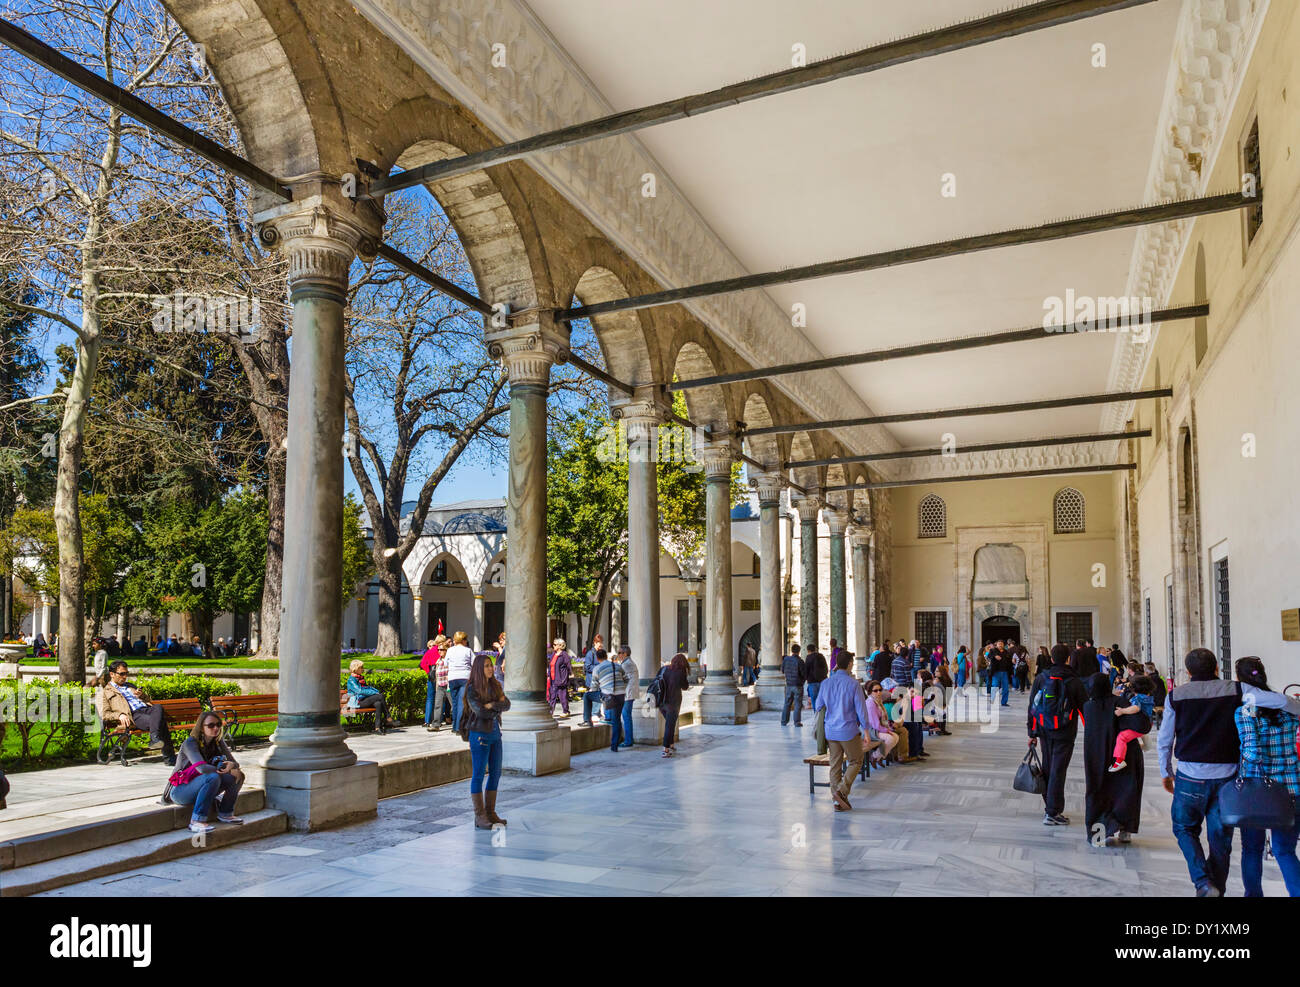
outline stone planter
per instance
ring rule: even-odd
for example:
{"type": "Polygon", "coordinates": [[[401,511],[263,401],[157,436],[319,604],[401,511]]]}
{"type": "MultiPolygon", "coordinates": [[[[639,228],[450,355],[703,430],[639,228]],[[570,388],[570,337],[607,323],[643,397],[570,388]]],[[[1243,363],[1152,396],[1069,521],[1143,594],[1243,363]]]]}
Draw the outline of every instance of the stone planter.
{"type": "Polygon", "coordinates": [[[9,679],[17,679],[19,676],[19,671],[20,665],[16,662],[0,662],[0,680],[9,679]]]}

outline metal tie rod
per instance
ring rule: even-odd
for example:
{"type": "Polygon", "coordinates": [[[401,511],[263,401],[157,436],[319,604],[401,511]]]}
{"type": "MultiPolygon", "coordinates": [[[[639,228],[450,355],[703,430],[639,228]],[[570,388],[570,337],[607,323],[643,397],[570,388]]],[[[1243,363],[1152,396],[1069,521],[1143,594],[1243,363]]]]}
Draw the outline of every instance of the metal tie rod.
{"type": "Polygon", "coordinates": [[[963,255],[1005,247],[1048,242],[1100,232],[1168,222],[1260,205],[1263,195],[1247,196],[1235,191],[1212,196],[1170,201],[971,236],[757,274],[751,274],[598,303],[556,312],[557,321],[568,321],[613,312],[645,309],[747,290],[899,266],[922,261],[963,255]]]}
{"type": "MultiPolygon", "coordinates": [[[[763,472],[782,471],[777,467],[773,467],[743,453],[743,451],[737,456],[741,461],[763,472]]],[[[688,418],[674,413],[670,415],[671,420],[686,427],[693,429],[701,429],[688,418]]],[[[786,477],[784,482],[790,487],[802,495],[807,493],[806,489],[786,477]]],[[[706,435],[711,435],[711,429],[706,427],[702,429],[706,435]]]]}
{"type": "Polygon", "coordinates": [[[1048,0],[1004,10],[987,16],[878,45],[705,92],[616,113],[472,153],[434,162],[372,182],[368,194],[376,198],[411,186],[453,177],[537,154],[631,132],[755,100],[858,75],[1150,3],[1153,0],[1048,0]]]}
{"type": "MultiPolygon", "coordinates": [[[[1131,327],[1133,317],[1075,322],[1067,325],[1046,327],[1039,325],[993,333],[924,342],[857,354],[852,354],[672,382],[668,386],[669,391],[677,391],[856,365],[922,356],[1092,332],[1107,332],[1131,327]]],[[[1207,317],[1209,313],[1208,302],[1145,313],[1139,317],[1143,325],[1179,320],[1207,317]]]]}
{"type": "Polygon", "coordinates": [[[1149,429],[1121,432],[1096,433],[1025,440],[1015,440],[973,445],[948,449],[941,447],[932,447],[841,457],[793,461],[784,464],[786,468],[796,468],[872,462],[912,458],[924,458],[950,454],[1036,448],[1060,445],[1070,445],[1150,437],[1153,432],[1149,429]]]}
{"type": "Polygon", "coordinates": [[[955,476],[943,476],[924,478],[913,480],[883,481],[864,484],[833,485],[822,489],[828,491],[873,490],[917,486],[927,486],[933,484],[1047,476],[1129,471],[1136,469],[1136,463],[1118,463],[1109,465],[1093,466],[1082,466],[955,476]]]}
{"type": "Polygon", "coordinates": [[[1137,391],[1081,395],[1072,397],[996,405],[984,405],[919,412],[912,412],[819,422],[783,424],[746,429],[747,436],[825,430],[955,418],[1115,403],[1156,398],[1172,397],[1172,387],[1137,391]]]}

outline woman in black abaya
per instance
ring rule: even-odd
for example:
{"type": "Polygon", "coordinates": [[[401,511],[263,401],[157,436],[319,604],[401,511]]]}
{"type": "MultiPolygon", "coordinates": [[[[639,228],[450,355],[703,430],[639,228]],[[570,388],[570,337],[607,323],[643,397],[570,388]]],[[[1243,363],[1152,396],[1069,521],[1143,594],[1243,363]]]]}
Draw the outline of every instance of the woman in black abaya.
{"type": "Polygon", "coordinates": [[[1143,751],[1136,740],[1131,742],[1126,753],[1127,768],[1115,773],[1107,771],[1113,759],[1115,743],[1121,726],[1114,710],[1123,702],[1112,694],[1107,674],[1098,672],[1087,679],[1090,698],[1084,705],[1085,837],[1094,846],[1128,843],[1130,835],[1139,832],[1144,768],[1143,751]]]}

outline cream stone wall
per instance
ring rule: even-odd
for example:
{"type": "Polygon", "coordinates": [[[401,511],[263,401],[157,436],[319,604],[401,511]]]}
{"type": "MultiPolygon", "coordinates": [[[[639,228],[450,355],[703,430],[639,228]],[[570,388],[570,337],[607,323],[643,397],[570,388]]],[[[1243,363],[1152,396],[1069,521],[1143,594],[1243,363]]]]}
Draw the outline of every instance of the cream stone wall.
{"type": "MultiPolygon", "coordinates": [[[[949,647],[978,645],[978,624],[972,611],[1003,601],[971,600],[974,555],[983,544],[1013,543],[1025,551],[1028,617],[1022,624],[1022,641],[1028,646],[1052,643],[1051,608],[1095,610],[1094,634],[1109,644],[1120,634],[1121,572],[1112,478],[1100,474],[962,483],[893,489],[893,596],[886,622],[887,637],[910,639],[914,634],[913,610],[951,608],[949,647]],[[1053,498],[1066,485],[1076,488],[1085,496],[1085,532],[1078,534],[1053,534],[1053,498]],[[918,538],[918,509],[921,498],[936,492],[947,505],[947,538],[918,538]]],[[[1007,586],[1008,602],[1022,615],[1026,608],[1023,588],[1014,592],[1007,586]]]]}
{"type": "Polygon", "coordinates": [[[1175,613],[1178,638],[1219,651],[1211,560],[1226,550],[1230,583],[1230,650],[1233,658],[1251,654],[1263,657],[1274,685],[1300,681],[1300,643],[1281,640],[1280,610],[1300,606],[1300,585],[1292,574],[1300,542],[1300,522],[1296,509],[1300,477],[1300,446],[1295,435],[1300,413],[1294,370],[1300,363],[1300,160],[1300,62],[1300,4],[1272,2],[1204,184],[1213,191],[1237,185],[1241,176],[1240,145],[1253,119],[1259,121],[1264,220],[1248,247],[1241,213],[1202,217],[1189,227],[1170,297],[1191,300],[1202,286],[1211,306],[1199,347],[1194,323],[1171,324],[1160,331],[1145,369],[1144,386],[1173,386],[1174,398],[1140,407],[1135,419],[1144,427],[1158,424],[1161,436],[1141,441],[1140,586],[1152,599],[1153,654],[1162,669],[1168,659],[1164,598],[1164,577],[1177,569],[1170,559],[1185,537],[1174,520],[1178,463],[1171,438],[1184,423],[1191,429],[1195,457],[1196,551],[1200,613],[1175,613]],[[1197,283],[1198,258],[1203,258],[1204,283],[1197,283]]]}

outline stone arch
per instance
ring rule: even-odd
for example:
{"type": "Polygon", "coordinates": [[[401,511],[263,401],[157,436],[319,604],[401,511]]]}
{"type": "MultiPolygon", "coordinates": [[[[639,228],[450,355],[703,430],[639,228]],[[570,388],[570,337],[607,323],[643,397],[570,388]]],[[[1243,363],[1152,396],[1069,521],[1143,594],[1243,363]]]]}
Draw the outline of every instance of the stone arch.
{"type": "Polygon", "coordinates": [[[476,581],[471,579],[468,568],[449,548],[444,547],[430,554],[421,565],[414,583],[417,588],[431,582],[438,565],[444,561],[448,562],[447,578],[442,585],[454,585],[472,589],[477,585],[476,581]]]}
{"type": "MultiPolygon", "coordinates": [[[[817,458],[815,446],[809,432],[797,432],[792,435],[790,444],[789,459],[794,462],[817,458]]],[[[815,467],[804,466],[791,468],[789,472],[792,480],[810,492],[821,485],[820,471],[815,467]]]]}
{"type": "MultiPolygon", "coordinates": [[[[248,160],[275,175],[290,178],[320,171],[336,175],[355,168],[342,108],[336,103],[331,86],[318,84],[330,73],[296,4],[285,0],[162,0],[165,8],[194,43],[203,45],[206,62],[217,81],[236,121],[248,160]]],[[[264,192],[254,192],[255,209],[270,203],[264,192]]]]}
{"type": "MultiPolygon", "coordinates": [[[[647,334],[643,319],[644,310],[615,312],[594,316],[590,321],[607,368],[616,378],[634,385],[646,384],[657,378],[651,354],[646,342],[647,334]]],[[[604,266],[590,266],[579,278],[572,291],[572,298],[583,305],[630,297],[625,282],[618,274],[604,266]]]]}
{"type": "MultiPolygon", "coordinates": [[[[825,487],[844,485],[848,483],[844,466],[840,464],[831,464],[825,468],[825,487]]],[[[851,494],[847,491],[829,491],[824,498],[828,506],[840,509],[851,509],[852,503],[851,494]]],[[[840,448],[837,443],[834,448],[838,450],[840,448]]],[[[836,451],[833,455],[840,455],[836,451]]]]}
{"type": "MultiPolygon", "coordinates": [[[[556,296],[541,235],[513,165],[507,164],[491,171],[481,170],[424,184],[446,214],[466,251],[481,297],[490,303],[507,302],[515,311],[535,307],[554,307],[556,296]]],[[[376,133],[383,134],[383,145],[373,149],[378,169],[385,174],[397,168],[405,171],[435,161],[474,152],[493,145],[495,141],[472,123],[459,108],[426,95],[396,103],[376,127],[376,133]]]]}
{"type": "MultiPolygon", "coordinates": [[[[769,434],[757,436],[746,436],[744,441],[747,454],[763,463],[773,464],[774,469],[778,469],[784,460],[783,446],[780,435],[769,434]]],[[[754,428],[768,427],[775,424],[769,408],[767,398],[755,390],[747,395],[742,413],[742,418],[747,427],[754,428]]]]}
{"type": "MultiPolygon", "coordinates": [[[[734,419],[730,412],[726,393],[721,385],[714,384],[682,391],[690,418],[698,426],[717,426],[729,429],[734,419]]],[[[701,342],[694,340],[686,340],[676,350],[672,361],[673,375],[679,380],[688,380],[716,375],[718,363],[701,342]]]]}

